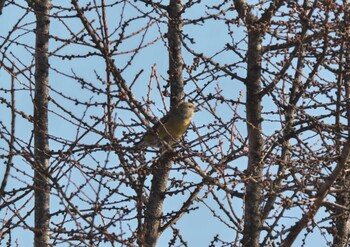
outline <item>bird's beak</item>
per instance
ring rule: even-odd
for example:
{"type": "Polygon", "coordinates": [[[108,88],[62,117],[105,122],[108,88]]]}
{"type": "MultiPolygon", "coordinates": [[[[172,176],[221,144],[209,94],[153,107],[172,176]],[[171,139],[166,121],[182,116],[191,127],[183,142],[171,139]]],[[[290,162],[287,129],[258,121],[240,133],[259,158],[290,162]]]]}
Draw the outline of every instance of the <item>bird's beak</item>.
{"type": "Polygon", "coordinates": [[[194,112],[197,112],[201,110],[197,107],[194,107],[194,112]]]}

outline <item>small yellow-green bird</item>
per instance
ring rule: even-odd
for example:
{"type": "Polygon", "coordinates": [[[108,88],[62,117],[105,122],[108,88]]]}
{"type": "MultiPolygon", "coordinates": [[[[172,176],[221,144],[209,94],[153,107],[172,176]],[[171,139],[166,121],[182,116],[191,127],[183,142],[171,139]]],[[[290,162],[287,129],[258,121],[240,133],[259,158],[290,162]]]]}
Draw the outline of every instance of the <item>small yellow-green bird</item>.
{"type": "Polygon", "coordinates": [[[186,131],[193,117],[194,113],[197,109],[192,103],[188,102],[182,102],[159,121],[148,131],[145,133],[140,142],[135,145],[135,148],[141,149],[147,147],[161,147],[163,142],[165,142],[170,146],[174,144],[186,131]]]}

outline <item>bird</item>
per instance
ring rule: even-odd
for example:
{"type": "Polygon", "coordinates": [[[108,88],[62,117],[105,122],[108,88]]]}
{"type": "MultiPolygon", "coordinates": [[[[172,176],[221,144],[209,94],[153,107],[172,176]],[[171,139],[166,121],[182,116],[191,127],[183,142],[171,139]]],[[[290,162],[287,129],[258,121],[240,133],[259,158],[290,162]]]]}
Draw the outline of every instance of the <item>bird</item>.
{"type": "Polygon", "coordinates": [[[137,149],[143,149],[147,147],[162,147],[168,145],[172,146],[181,138],[188,128],[194,115],[194,113],[198,110],[193,103],[189,102],[181,102],[175,107],[166,115],[160,120],[149,130],[144,134],[140,142],[136,143],[134,147],[137,149]]]}

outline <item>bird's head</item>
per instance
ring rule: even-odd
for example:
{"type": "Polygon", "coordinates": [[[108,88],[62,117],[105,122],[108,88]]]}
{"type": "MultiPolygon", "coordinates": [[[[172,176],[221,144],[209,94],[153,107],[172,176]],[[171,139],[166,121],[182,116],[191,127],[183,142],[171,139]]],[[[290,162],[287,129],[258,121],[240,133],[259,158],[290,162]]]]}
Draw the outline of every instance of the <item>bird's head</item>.
{"type": "Polygon", "coordinates": [[[184,116],[184,118],[189,119],[187,118],[191,119],[193,117],[194,113],[194,112],[198,111],[198,110],[193,103],[189,102],[183,102],[178,105],[177,109],[181,116],[184,116]]]}

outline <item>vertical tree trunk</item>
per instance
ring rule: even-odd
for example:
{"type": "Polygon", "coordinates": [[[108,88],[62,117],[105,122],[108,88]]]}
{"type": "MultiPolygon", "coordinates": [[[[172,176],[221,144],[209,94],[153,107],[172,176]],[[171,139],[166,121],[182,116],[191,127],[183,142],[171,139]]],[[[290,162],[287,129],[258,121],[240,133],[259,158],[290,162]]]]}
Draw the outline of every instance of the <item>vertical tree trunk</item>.
{"type": "Polygon", "coordinates": [[[36,19],[36,39],[35,62],[35,88],[34,111],[34,157],[35,155],[34,168],[35,212],[35,237],[34,241],[36,247],[45,247],[49,246],[49,225],[50,219],[49,217],[50,189],[48,177],[49,157],[48,134],[48,82],[49,68],[48,57],[50,14],[50,0],[42,0],[40,1],[33,1],[32,5],[35,11],[36,19]]]}
{"type": "Polygon", "coordinates": [[[246,87],[246,100],[247,124],[249,147],[248,158],[247,181],[245,199],[244,226],[243,237],[242,243],[244,246],[254,247],[259,246],[259,239],[261,228],[261,222],[262,222],[260,210],[262,187],[262,170],[261,157],[263,142],[261,130],[261,98],[258,96],[261,89],[260,83],[261,69],[261,38],[258,31],[248,30],[248,67],[246,87]]]}
{"type": "MultiPolygon", "coordinates": [[[[336,232],[334,236],[333,243],[332,247],[344,247],[348,246],[349,240],[350,221],[349,212],[344,210],[337,210],[336,213],[335,226],[336,224],[336,232]]],[[[350,202],[349,204],[350,198],[349,193],[341,193],[336,196],[336,203],[345,207],[349,208],[350,202]]],[[[350,186],[349,185],[350,178],[348,173],[346,177],[342,179],[341,184],[341,185],[344,189],[348,191],[350,186]]]]}
{"type": "Polygon", "coordinates": [[[183,100],[184,94],[184,89],[182,73],[183,66],[183,62],[181,44],[182,39],[181,38],[182,27],[183,25],[181,16],[182,6],[182,0],[171,0],[168,7],[169,22],[168,27],[168,32],[169,54],[169,79],[171,87],[171,107],[173,107],[177,104],[183,100]]]}
{"type": "Polygon", "coordinates": [[[165,197],[166,186],[168,179],[170,169],[172,162],[170,161],[172,154],[170,151],[164,154],[160,157],[158,161],[155,165],[154,170],[152,173],[153,177],[149,200],[147,204],[145,215],[145,247],[155,247],[159,237],[161,233],[161,219],[163,211],[163,204],[165,197]]]}
{"type": "MultiPolygon", "coordinates": [[[[333,241],[333,247],[343,247],[348,246],[350,233],[350,215],[349,211],[339,210],[336,214],[337,216],[335,220],[336,230],[333,241]]],[[[348,124],[348,130],[350,126],[350,102],[349,104],[350,96],[350,53],[350,42],[348,41],[348,37],[345,37],[344,45],[345,49],[345,61],[343,71],[343,80],[344,84],[341,87],[345,86],[345,99],[347,112],[348,124]]],[[[340,177],[337,181],[338,186],[346,191],[348,191],[350,184],[350,174],[349,169],[345,169],[344,175],[340,177]]],[[[345,207],[349,208],[350,204],[350,194],[347,192],[337,194],[336,198],[336,202],[341,205],[345,207]]],[[[349,34],[350,29],[349,24],[350,17],[349,15],[350,5],[348,4],[344,17],[344,26],[347,30],[346,34],[349,34]]],[[[344,88],[340,88],[340,90],[344,90],[344,88]]],[[[350,133],[350,131],[348,131],[348,136],[350,133]]],[[[341,104],[341,102],[338,103],[341,104]]]]}
{"type": "MultiPolygon", "coordinates": [[[[156,246],[157,241],[162,231],[161,226],[161,220],[163,209],[163,204],[165,197],[166,186],[168,179],[170,168],[172,163],[171,159],[174,154],[170,151],[166,151],[159,159],[154,169],[151,190],[149,199],[145,213],[145,246],[150,247],[156,246]]],[[[181,39],[182,21],[181,16],[182,4],[182,0],[170,0],[168,8],[169,21],[168,28],[169,58],[169,79],[171,87],[171,107],[175,106],[182,101],[184,96],[182,71],[183,65],[181,47],[181,39]]]]}
{"type": "MultiPolygon", "coordinates": [[[[349,211],[341,210],[336,210],[336,219],[335,217],[336,232],[334,236],[333,243],[333,247],[343,247],[348,246],[349,237],[350,233],[350,215],[349,211]]],[[[345,91],[346,109],[347,114],[348,126],[348,136],[350,133],[350,75],[350,56],[348,52],[350,51],[350,43],[345,37],[343,45],[345,57],[345,63],[341,64],[344,68],[339,68],[342,74],[339,76],[343,76],[343,81],[344,83],[340,85],[340,95],[342,94],[341,91],[345,91]],[[344,89],[343,86],[345,86],[345,90],[344,89]]],[[[337,180],[337,184],[345,191],[349,191],[350,185],[350,174],[346,168],[344,174],[337,180]]],[[[345,207],[349,209],[350,203],[350,197],[349,193],[338,193],[336,196],[336,203],[345,207]]],[[[344,26],[348,33],[350,29],[349,27],[350,19],[349,13],[350,9],[350,5],[348,5],[344,17],[344,26]]],[[[343,99],[339,98],[339,104],[342,104],[341,100],[343,99]]]]}

